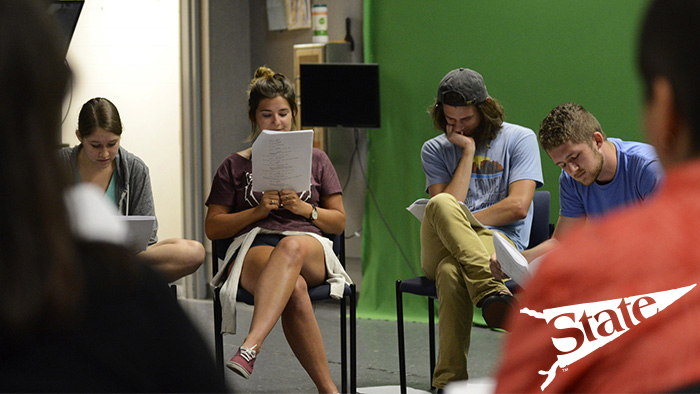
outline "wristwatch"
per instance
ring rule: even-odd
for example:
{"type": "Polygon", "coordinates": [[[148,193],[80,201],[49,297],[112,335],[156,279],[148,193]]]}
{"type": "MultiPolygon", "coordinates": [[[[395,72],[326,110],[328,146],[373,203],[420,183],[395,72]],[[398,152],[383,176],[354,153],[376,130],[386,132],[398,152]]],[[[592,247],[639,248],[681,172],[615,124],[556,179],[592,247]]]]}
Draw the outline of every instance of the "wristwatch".
{"type": "Polygon", "coordinates": [[[312,210],[310,218],[309,217],[308,221],[311,222],[315,221],[318,217],[318,213],[317,208],[316,206],[312,204],[312,210]]]}

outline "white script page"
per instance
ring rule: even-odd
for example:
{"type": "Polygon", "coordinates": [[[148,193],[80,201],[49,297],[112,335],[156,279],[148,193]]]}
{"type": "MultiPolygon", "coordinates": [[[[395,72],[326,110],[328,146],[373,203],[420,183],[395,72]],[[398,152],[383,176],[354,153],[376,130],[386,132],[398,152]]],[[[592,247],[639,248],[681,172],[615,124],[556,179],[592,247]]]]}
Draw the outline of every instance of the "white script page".
{"type": "Polygon", "coordinates": [[[260,192],[271,190],[277,190],[290,189],[298,192],[302,192],[310,189],[311,181],[311,164],[313,144],[313,130],[289,131],[277,131],[263,130],[252,145],[252,167],[253,191],[260,192]]]}

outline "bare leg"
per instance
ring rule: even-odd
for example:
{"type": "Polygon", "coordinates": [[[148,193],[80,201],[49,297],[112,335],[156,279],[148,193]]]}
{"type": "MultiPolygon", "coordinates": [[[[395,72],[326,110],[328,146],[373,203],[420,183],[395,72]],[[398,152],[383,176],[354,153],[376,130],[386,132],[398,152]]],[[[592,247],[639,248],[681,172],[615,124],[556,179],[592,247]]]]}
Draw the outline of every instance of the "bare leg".
{"type": "Polygon", "coordinates": [[[202,244],[196,241],[176,238],[170,238],[149,246],[147,250],[138,254],[138,257],[151,266],[165,277],[167,281],[171,282],[195,272],[203,262],[205,257],[205,250],[202,244]]]}
{"type": "Polygon", "coordinates": [[[248,335],[242,345],[249,348],[256,344],[261,348],[265,339],[280,317],[290,298],[300,274],[304,277],[308,284],[314,286],[321,283],[325,280],[325,266],[322,245],[312,237],[306,236],[289,236],[282,239],[274,249],[267,247],[261,247],[251,248],[245,259],[241,276],[241,285],[256,296],[253,317],[248,335]]]}
{"type": "Polygon", "coordinates": [[[314,238],[307,236],[290,236],[283,238],[276,247],[260,246],[251,248],[246,256],[241,275],[241,285],[248,290],[252,289],[255,296],[255,305],[250,330],[242,345],[250,349],[256,344],[259,352],[265,339],[281,316],[283,327],[290,346],[320,392],[333,392],[337,390],[331,379],[321,335],[308,295],[307,286],[321,284],[325,279],[326,273],[322,246],[314,238]]]}
{"type": "Polygon", "coordinates": [[[316,385],[319,393],[336,393],[337,389],[331,378],[324,346],[320,330],[317,323],[311,302],[308,296],[306,281],[299,275],[296,285],[289,302],[282,315],[283,329],[288,342],[295,355],[316,385]]]}

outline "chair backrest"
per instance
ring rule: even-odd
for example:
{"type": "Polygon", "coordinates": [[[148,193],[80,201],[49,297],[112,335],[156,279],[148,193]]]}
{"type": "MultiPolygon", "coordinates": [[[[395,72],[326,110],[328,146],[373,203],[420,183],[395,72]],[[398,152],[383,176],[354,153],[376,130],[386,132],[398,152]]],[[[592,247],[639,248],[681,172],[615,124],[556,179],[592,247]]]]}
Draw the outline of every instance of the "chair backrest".
{"type": "Polygon", "coordinates": [[[343,232],[337,235],[331,234],[323,234],[333,242],[333,248],[334,252],[338,257],[343,268],[345,268],[345,233],[343,232]]]}
{"type": "Polygon", "coordinates": [[[213,254],[212,263],[212,275],[216,275],[219,269],[218,264],[218,260],[220,259],[224,260],[226,252],[233,240],[233,238],[226,238],[222,239],[212,240],[212,250],[213,254]]]}
{"type": "Polygon", "coordinates": [[[534,207],[533,212],[533,217],[528,248],[531,248],[550,238],[550,204],[551,196],[549,191],[540,190],[542,191],[535,191],[533,202],[534,207]]]}

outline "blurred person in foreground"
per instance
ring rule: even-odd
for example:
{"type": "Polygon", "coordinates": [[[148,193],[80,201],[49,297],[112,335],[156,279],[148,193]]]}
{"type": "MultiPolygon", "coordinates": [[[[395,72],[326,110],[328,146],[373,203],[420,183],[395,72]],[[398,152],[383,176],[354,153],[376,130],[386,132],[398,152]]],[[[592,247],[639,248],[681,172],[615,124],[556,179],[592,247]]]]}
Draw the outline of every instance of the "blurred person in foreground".
{"type": "MultiPolygon", "coordinates": [[[[0,282],[0,392],[220,392],[226,390],[203,340],[177,303],[164,281],[148,267],[132,260],[127,250],[113,243],[79,240],[72,234],[67,207],[62,198],[67,179],[56,159],[62,103],[70,73],[58,44],[56,27],[44,8],[45,2],[23,1],[0,1],[0,156],[0,177],[3,187],[0,197],[0,282]]],[[[84,197],[91,191],[77,192],[84,197]]]]}
{"type": "Polygon", "coordinates": [[[507,338],[497,376],[496,392],[657,392],[676,391],[697,392],[700,388],[700,364],[696,361],[700,342],[700,290],[696,286],[700,278],[700,251],[697,247],[700,188],[700,89],[700,43],[695,39],[700,33],[700,2],[692,0],[658,0],[651,3],[646,13],[639,41],[638,62],[645,89],[645,118],[647,138],[654,145],[667,172],[667,178],[654,197],[642,205],[622,210],[595,224],[574,230],[565,237],[561,246],[544,260],[523,293],[520,312],[510,315],[511,334],[507,338]]]}

